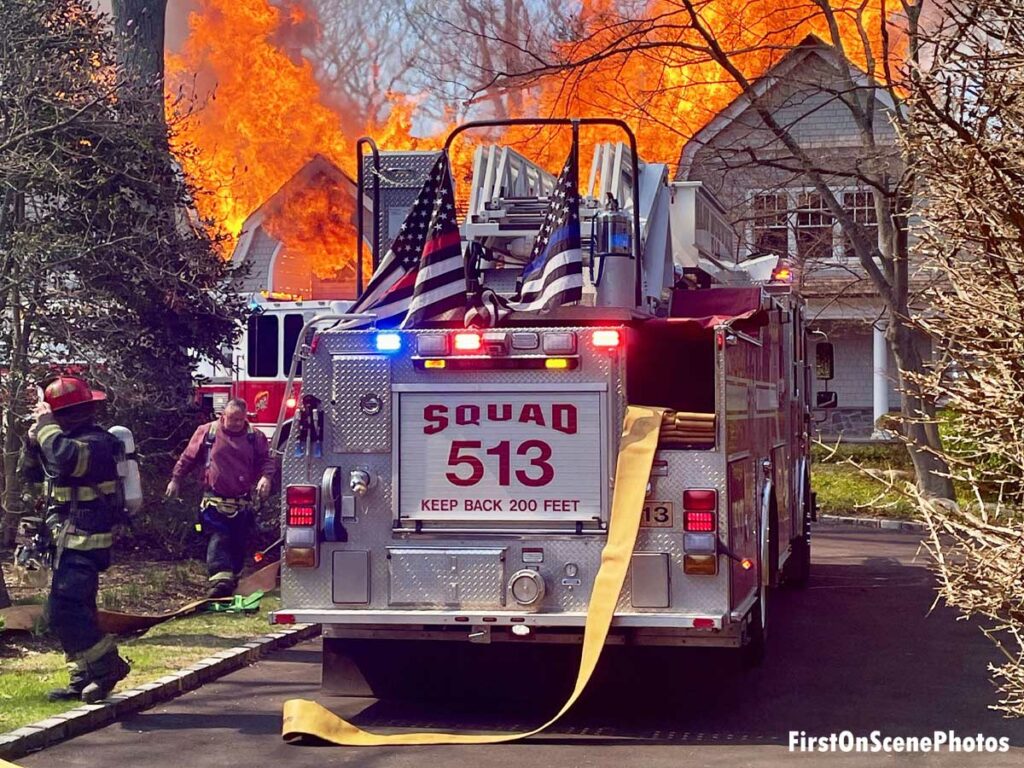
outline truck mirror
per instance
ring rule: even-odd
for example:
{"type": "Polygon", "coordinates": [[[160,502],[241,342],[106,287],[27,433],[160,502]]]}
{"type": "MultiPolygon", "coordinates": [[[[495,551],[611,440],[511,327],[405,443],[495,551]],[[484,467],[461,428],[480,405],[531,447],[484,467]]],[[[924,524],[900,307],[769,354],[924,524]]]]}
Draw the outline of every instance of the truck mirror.
{"type": "Polygon", "coordinates": [[[834,375],[834,348],[832,342],[820,342],[816,345],[815,360],[815,372],[817,380],[826,381],[833,379],[834,375]]]}
{"type": "Polygon", "coordinates": [[[837,407],[838,403],[837,393],[833,391],[820,391],[816,393],[816,407],[820,409],[831,409],[837,407]]]}

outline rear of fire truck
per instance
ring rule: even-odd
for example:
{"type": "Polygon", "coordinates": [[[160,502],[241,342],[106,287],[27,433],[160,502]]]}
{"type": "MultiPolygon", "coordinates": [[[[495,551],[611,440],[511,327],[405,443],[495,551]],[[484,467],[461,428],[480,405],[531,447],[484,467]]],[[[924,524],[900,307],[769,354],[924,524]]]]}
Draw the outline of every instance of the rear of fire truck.
{"type": "Polygon", "coordinates": [[[665,300],[661,318],[641,307],[616,305],[598,290],[588,306],[567,307],[543,313],[515,313],[496,328],[472,329],[441,323],[405,330],[345,329],[344,318],[325,317],[310,325],[303,361],[303,405],[283,449],[283,607],[274,617],[275,623],[314,622],[324,625],[326,682],[333,644],[355,639],[448,639],[475,642],[575,642],[581,637],[608,530],[621,426],[629,404],[667,408],[650,476],[631,480],[646,485],[646,498],[626,580],[617,602],[609,643],[740,646],[759,639],[759,525],[747,530],[763,480],[752,449],[749,468],[730,507],[729,431],[741,430],[736,403],[730,400],[728,360],[739,353],[731,324],[763,310],[773,301],[754,286],[728,296],[729,289],[666,290],[674,280],[665,166],[640,166],[657,176],[658,193],[642,201],[647,249],[660,241],[662,253],[639,256],[649,274],[642,290],[665,300]],[[716,301],[690,299],[716,291],[716,301]],[[661,215],[665,232],[655,232],[661,215]]]}

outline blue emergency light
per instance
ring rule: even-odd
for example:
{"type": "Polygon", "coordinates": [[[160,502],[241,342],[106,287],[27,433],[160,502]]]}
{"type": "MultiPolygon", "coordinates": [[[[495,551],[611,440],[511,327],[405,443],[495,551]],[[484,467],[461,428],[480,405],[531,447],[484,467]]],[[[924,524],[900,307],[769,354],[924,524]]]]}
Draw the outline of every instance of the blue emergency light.
{"type": "Polygon", "coordinates": [[[401,336],[397,333],[378,333],[376,336],[376,350],[382,352],[393,352],[401,349],[401,336]]]}

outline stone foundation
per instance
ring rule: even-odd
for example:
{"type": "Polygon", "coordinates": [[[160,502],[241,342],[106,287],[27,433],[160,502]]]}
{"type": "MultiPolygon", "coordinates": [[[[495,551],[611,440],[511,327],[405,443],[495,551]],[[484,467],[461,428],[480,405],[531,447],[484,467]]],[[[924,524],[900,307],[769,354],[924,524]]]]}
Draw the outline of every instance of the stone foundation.
{"type": "Polygon", "coordinates": [[[839,407],[829,410],[812,410],[814,437],[825,441],[839,438],[870,439],[874,430],[873,411],[871,407],[839,407]],[[824,420],[819,421],[824,413],[824,420]]]}

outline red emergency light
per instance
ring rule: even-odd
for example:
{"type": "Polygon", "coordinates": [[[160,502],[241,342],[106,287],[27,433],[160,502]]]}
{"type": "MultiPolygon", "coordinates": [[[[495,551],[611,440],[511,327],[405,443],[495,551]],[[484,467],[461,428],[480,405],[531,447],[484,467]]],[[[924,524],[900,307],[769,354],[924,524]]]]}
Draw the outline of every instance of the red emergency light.
{"type": "Polygon", "coordinates": [[[479,351],[482,345],[482,338],[479,333],[469,332],[462,332],[454,334],[453,346],[456,351],[466,352],[473,351],[479,351]]]}
{"type": "Polygon", "coordinates": [[[595,330],[592,335],[592,342],[595,347],[610,349],[618,347],[621,342],[621,337],[618,330],[595,330]]]}

